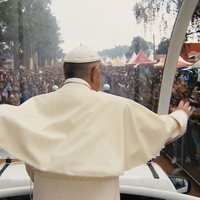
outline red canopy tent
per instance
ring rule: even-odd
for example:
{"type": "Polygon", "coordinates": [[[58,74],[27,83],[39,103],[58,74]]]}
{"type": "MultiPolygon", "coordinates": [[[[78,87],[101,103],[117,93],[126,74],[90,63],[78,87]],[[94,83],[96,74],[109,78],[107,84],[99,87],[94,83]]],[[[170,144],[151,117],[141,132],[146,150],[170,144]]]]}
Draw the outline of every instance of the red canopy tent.
{"type": "Polygon", "coordinates": [[[143,52],[141,49],[139,53],[138,53],[133,61],[127,64],[129,67],[135,67],[141,64],[153,64],[154,62],[146,56],[144,52],[143,52]]]}

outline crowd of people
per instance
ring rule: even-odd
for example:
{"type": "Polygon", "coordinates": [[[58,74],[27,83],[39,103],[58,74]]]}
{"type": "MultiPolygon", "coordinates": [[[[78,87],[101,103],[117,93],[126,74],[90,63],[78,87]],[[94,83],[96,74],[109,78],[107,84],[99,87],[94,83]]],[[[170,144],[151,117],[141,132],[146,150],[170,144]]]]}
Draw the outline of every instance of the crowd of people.
{"type": "MultiPolygon", "coordinates": [[[[179,100],[189,100],[191,104],[194,108],[194,112],[189,121],[188,129],[183,139],[174,142],[172,146],[172,157],[174,157],[173,162],[179,162],[179,164],[188,163],[192,163],[200,167],[200,74],[198,69],[182,68],[178,68],[176,74],[173,86],[170,104],[169,112],[173,111],[173,110],[178,104],[179,100]],[[184,152],[184,155],[181,155],[181,152],[184,152]],[[182,145],[181,143],[185,143],[182,145]]],[[[110,85],[110,92],[114,94],[130,98],[145,106],[155,112],[157,112],[159,97],[160,90],[163,72],[163,68],[156,68],[152,65],[141,65],[137,68],[115,67],[105,67],[103,71],[104,77],[104,81],[110,85]]]]}
{"type": "Polygon", "coordinates": [[[162,75],[162,70],[160,69],[155,69],[152,65],[148,65],[148,67],[142,66],[139,68],[111,67],[105,67],[103,71],[104,79],[104,81],[108,83],[111,87],[110,92],[114,94],[132,99],[152,110],[156,112],[159,98],[159,94],[162,75]]]}
{"type": "Polygon", "coordinates": [[[54,89],[61,87],[64,81],[63,70],[61,67],[47,67],[49,68],[37,69],[33,70],[25,69],[15,70],[11,70],[11,69],[0,72],[0,104],[9,104],[17,106],[24,102],[30,98],[37,95],[52,92],[54,89]]]}
{"type": "MultiPolygon", "coordinates": [[[[15,77],[19,80],[18,87],[24,89],[25,85],[29,92],[34,79],[37,83],[36,90],[38,85],[37,81],[41,79],[41,92],[49,94],[34,96],[20,106],[4,105],[0,105],[1,123],[1,148],[4,149],[12,155],[26,163],[27,171],[33,183],[33,199],[67,199],[100,199],[120,199],[119,177],[123,172],[139,165],[144,164],[156,156],[161,150],[165,144],[171,142],[180,137],[182,137],[186,130],[188,118],[192,115],[193,111],[190,107],[189,102],[180,101],[176,110],[168,115],[160,116],[131,100],[101,92],[102,63],[101,58],[96,51],[89,47],[82,45],[72,49],[65,59],[63,66],[64,76],[66,80],[61,88],[54,92],[50,90],[55,81],[53,77],[56,73],[45,72],[45,70],[38,71],[38,75],[32,80],[29,76],[30,70],[24,80],[20,75],[15,77]],[[156,122],[156,126],[152,123],[156,122]]],[[[3,90],[16,86],[13,76],[11,77],[3,90]]]]}
{"type": "MultiPolygon", "coordinates": [[[[110,93],[129,98],[145,106],[155,112],[157,111],[161,81],[164,69],[156,68],[152,65],[142,66],[136,68],[116,67],[103,67],[103,83],[109,84],[110,88],[110,93]]],[[[60,65],[59,67],[51,67],[32,70],[27,69],[13,70],[5,70],[0,72],[0,104],[9,104],[17,106],[34,96],[51,92],[58,88],[62,87],[64,80],[63,69],[60,65]]],[[[179,101],[183,99],[190,100],[191,104],[195,109],[193,114],[189,121],[188,131],[192,134],[186,134],[185,149],[185,157],[187,162],[197,161],[200,167],[200,94],[199,75],[197,70],[183,70],[181,69],[177,71],[174,81],[174,84],[171,97],[170,110],[173,110],[173,107],[177,106],[179,101]],[[195,145],[194,151],[190,149],[191,144],[195,145]]],[[[176,141],[173,145],[173,153],[175,158],[180,158],[180,142],[176,141]]]]}

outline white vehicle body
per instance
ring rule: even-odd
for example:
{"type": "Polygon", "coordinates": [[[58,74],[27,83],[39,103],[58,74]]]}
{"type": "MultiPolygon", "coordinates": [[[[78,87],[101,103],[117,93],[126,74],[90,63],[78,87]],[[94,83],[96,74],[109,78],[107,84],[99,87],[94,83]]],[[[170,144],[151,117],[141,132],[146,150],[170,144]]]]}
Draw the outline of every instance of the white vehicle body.
{"type": "MultiPolygon", "coordinates": [[[[20,162],[16,163],[14,162],[9,165],[0,176],[0,198],[7,197],[18,196],[23,195],[30,194],[31,189],[31,185],[32,185],[29,177],[25,169],[25,167],[24,163],[20,162]]],[[[1,170],[4,166],[4,164],[2,164],[1,163],[0,168],[1,170]]]]}
{"type": "Polygon", "coordinates": [[[141,165],[125,172],[121,177],[120,175],[120,193],[127,194],[141,195],[141,196],[158,198],[168,200],[200,200],[200,198],[187,195],[179,193],[181,191],[177,191],[175,187],[167,175],[157,163],[151,162],[151,164],[154,170],[154,172],[152,172],[148,165],[147,164],[141,165]],[[157,177],[154,177],[153,173],[157,174],[157,177]]]}
{"type": "Polygon", "coordinates": [[[176,192],[176,190],[169,178],[159,165],[153,162],[151,162],[151,164],[154,170],[158,177],[154,177],[153,173],[147,164],[141,165],[134,168],[125,172],[124,173],[120,178],[120,185],[123,186],[125,185],[130,186],[143,187],[147,188],[163,190],[167,191],[176,192]]]}
{"type": "MultiPolygon", "coordinates": [[[[125,172],[119,179],[120,181],[120,192],[125,194],[140,195],[150,197],[160,198],[168,200],[200,200],[200,198],[190,196],[178,193],[174,186],[166,174],[158,164],[151,162],[154,172],[149,168],[148,164],[141,165],[125,172]],[[155,172],[158,177],[157,178],[153,177],[155,172]]],[[[25,169],[25,164],[21,162],[13,163],[9,164],[0,177],[0,199],[2,198],[16,196],[22,196],[27,195],[27,196],[31,195],[32,191],[32,184],[28,175],[25,169]]],[[[0,169],[4,168],[4,164],[0,164],[0,169]]]]}

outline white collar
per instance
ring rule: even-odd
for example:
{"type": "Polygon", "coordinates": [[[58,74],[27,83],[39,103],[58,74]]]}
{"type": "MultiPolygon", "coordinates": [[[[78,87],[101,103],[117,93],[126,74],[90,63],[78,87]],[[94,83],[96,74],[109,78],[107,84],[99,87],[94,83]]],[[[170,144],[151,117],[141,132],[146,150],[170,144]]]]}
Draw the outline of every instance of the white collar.
{"type": "Polygon", "coordinates": [[[65,80],[64,85],[71,83],[75,83],[84,85],[91,89],[91,85],[90,87],[89,83],[82,79],[78,78],[69,78],[65,80]]]}

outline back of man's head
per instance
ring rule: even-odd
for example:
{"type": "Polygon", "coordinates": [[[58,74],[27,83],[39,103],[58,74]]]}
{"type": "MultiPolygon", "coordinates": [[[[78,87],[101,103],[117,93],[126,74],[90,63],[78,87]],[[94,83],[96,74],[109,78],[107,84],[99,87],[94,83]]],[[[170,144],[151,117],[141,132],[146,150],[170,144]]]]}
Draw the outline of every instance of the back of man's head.
{"type": "Polygon", "coordinates": [[[69,78],[85,78],[88,74],[91,68],[101,61],[101,59],[97,52],[93,49],[90,47],[82,45],[79,46],[75,48],[71,51],[67,55],[64,60],[64,74],[66,79],[69,78]]]}

